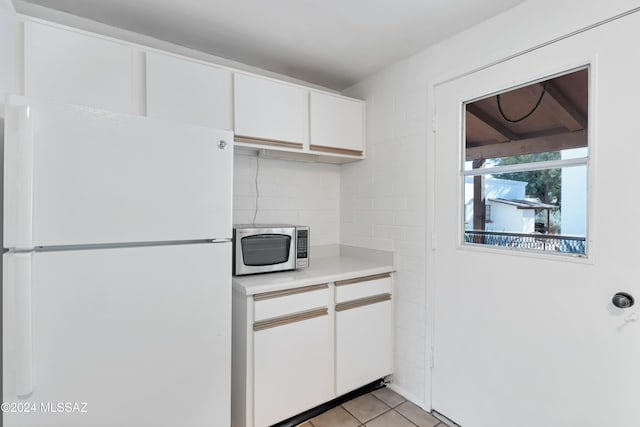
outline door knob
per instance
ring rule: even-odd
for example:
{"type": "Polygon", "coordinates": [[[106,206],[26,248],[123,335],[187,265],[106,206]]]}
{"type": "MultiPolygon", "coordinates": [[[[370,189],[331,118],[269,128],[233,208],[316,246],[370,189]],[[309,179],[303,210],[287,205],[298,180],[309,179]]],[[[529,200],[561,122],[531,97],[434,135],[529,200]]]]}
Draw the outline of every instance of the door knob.
{"type": "Polygon", "coordinates": [[[613,305],[619,308],[623,309],[628,308],[633,306],[635,302],[633,296],[625,292],[617,292],[612,299],[613,305]]]}

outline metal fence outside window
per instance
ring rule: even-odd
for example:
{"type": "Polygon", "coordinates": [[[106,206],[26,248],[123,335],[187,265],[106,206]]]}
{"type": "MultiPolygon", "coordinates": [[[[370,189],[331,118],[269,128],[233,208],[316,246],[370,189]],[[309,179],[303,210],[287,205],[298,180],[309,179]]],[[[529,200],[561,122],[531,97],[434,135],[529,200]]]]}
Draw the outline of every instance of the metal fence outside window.
{"type": "Polygon", "coordinates": [[[497,246],[558,252],[574,254],[586,254],[586,238],[578,236],[569,236],[546,234],[529,234],[472,230],[471,230],[465,230],[464,239],[465,243],[472,243],[497,246]]]}

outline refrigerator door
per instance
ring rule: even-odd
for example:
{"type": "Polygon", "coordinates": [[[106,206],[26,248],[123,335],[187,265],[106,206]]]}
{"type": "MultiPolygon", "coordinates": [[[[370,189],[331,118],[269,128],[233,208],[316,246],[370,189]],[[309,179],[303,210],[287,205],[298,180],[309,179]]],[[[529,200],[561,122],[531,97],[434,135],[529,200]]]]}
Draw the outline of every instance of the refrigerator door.
{"type": "Polygon", "coordinates": [[[226,427],[230,426],[231,243],[217,243],[71,251],[4,253],[3,350],[3,397],[16,411],[3,411],[4,427],[74,427],[118,426],[123,427],[226,427]]]}
{"type": "Polygon", "coordinates": [[[231,132],[110,112],[93,108],[63,104],[11,96],[6,111],[4,248],[29,249],[33,247],[130,243],[135,242],[182,241],[231,237],[233,137],[231,132]]]}

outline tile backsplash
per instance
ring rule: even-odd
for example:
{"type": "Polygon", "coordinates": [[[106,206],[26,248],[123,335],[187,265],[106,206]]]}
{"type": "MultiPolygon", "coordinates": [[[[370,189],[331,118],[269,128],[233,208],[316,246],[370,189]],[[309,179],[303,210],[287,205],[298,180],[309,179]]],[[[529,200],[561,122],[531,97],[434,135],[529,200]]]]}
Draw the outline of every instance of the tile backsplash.
{"type": "Polygon", "coordinates": [[[253,223],[255,218],[255,223],[289,223],[311,226],[311,246],[340,244],[340,166],[331,164],[315,163],[265,158],[237,153],[234,158],[234,182],[233,219],[234,223],[253,223]],[[258,178],[256,187],[256,171],[258,178]]]}

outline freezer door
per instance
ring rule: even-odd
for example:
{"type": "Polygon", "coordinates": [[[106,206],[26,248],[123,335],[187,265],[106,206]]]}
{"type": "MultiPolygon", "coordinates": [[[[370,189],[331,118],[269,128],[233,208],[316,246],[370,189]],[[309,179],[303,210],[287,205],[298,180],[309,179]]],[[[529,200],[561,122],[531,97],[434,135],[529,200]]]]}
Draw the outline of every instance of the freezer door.
{"type": "Polygon", "coordinates": [[[83,107],[12,96],[7,108],[5,152],[5,185],[4,247],[24,249],[40,246],[111,244],[138,242],[194,240],[231,237],[231,205],[233,153],[233,136],[230,132],[83,107]]]}
{"type": "Polygon", "coordinates": [[[3,342],[3,398],[19,410],[3,412],[4,427],[95,427],[99,426],[140,427],[226,427],[230,426],[231,243],[219,243],[112,249],[3,254],[4,271],[3,342]]]}

